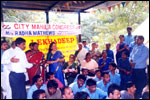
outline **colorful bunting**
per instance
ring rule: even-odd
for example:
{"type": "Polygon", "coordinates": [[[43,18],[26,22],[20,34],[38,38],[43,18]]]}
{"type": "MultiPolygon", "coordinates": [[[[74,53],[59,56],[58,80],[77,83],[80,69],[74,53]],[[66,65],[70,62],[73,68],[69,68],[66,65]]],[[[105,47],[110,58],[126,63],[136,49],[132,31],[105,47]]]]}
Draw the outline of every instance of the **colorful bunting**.
{"type": "Polygon", "coordinates": [[[111,5],[109,8],[108,6],[108,10],[111,11],[111,7],[112,9],[111,5]]]}
{"type": "Polygon", "coordinates": [[[113,11],[115,8],[115,4],[114,6],[112,6],[113,11]]]}
{"type": "Polygon", "coordinates": [[[127,1],[125,7],[131,2],[129,1],[127,1]]]}
{"type": "Polygon", "coordinates": [[[123,2],[121,3],[124,8],[126,2],[123,2]]]}
{"type": "Polygon", "coordinates": [[[120,10],[120,4],[117,4],[117,5],[120,10]]]}

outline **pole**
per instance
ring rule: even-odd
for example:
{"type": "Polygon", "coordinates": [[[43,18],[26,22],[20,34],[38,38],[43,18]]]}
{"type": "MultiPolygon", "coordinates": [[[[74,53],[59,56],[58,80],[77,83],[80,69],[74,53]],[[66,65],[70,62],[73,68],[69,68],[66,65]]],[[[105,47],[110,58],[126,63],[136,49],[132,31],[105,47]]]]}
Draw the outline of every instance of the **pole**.
{"type": "MultiPolygon", "coordinates": [[[[81,19],[80,12],[78,12],[78,22],[79,26],[81,23],[81,19]]],[[[81,39],[81,34],[79,34],[79,42],[83,41],[81,39]]]]}
{"type": "Polygon", "coordinates": [[[50,12],[46,11],[46,22],[48,25],[49,21],[49,13],[50,12]]]}

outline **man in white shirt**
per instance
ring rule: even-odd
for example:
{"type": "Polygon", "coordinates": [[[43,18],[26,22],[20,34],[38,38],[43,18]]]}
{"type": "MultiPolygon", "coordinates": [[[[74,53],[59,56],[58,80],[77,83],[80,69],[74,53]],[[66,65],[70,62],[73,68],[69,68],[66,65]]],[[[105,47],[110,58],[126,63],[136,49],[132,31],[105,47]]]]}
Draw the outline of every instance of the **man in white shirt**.
{"type": "Polygon", "coordinates": [[[79,48],[80,49],[75,52],[75,56],[76,56],[80,63],[84,60],[86,55],[88,52],[83,46],[82,43],[79,43],[78,46],[79,48]]]}
{"type": "Polygon", "coordinates": [[[12,91],[12,99],[26,99],[26,95],[25,82],[25,77],[24,73],[26,72],[26,68],[30,68],[34,65],[29,63],[28,62],[26,56],[24,52],[25,48],[26,48],[25,43],[26,41],[22,38],[17,38],[15,42],[16,43],[16,47],[12,52],[12,56],[13,58],[11,58],[11,71],[9,75],[10,84],[12,91]],[[14,59],[13,59],[14,57],[20,60],[18,61],[20,62],[15,62],[14,59]]]}
{"type": "MultiPolygon", "coordinates": [[[[14,48],[15,50],[15,41],[13,41],[11,45],[11,48],[10,48],[4,52],[2,58],[2,62],[0,63],[2,63],[4,67],[3,72],[4,70],[4,74],[2,78],[3,78],[5,79],[1,82],[5,84],[5,86],[4,90],[6,95],[6,99],[12,99],[12,94],[10,85],[9,80],[9,76],[11,68],[11,67],[10,63],[11,64],[10,60],[12,57],[12,52],[14,48]]],[[[17,59],[16,60],[17,62],[17,59]]]]}

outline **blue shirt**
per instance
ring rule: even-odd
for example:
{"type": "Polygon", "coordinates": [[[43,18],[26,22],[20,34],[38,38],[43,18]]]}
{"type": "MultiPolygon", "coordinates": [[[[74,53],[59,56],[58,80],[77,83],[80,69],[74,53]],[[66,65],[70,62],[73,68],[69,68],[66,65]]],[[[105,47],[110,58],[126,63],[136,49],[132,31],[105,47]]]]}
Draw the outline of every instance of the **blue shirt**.
{"type": "Polygon", "coordinates": [[[106,50],[107,54],[107,57],[109,57],[113,59],[114,61],[114,54],[112,50],[106,50]]]}
{"type": "Polygon", "coordinates": [[[105,92],[102,90],[98,88],[97,87],[95,92],[91,94],[89,90],[87,89],[89,88],[84,88],[86,89],[81,90],[88,93],[91,100],[92,99],[104,99],[102,98],[107,97],[107,92],[105,92]]]}
{"type": "MultiPolygon", "coordinates": [[[[75,79],[74,82],[77,82],[77,79],[80,74],[78,74],[75,79]]],[[[89,76],[87,76],[86,79],[85,84],[86,82],[89,78],[89,76]]]]}
{"type": "Polygon", "coordinates": [[[88,51],[91,50],[86,46],[87,47],[83,47],[88,51]]]}
{"type": "Polygon", "coordinates": [[[125,44],[126,42],[129,46],[130,44],[130,43],[134,41],[134,36],[132,35],[124,35],[125,39],[125,44]]]}
{"type": "MultiPolygon", "coordinates": [[[[33,85],[32,85],[28,91],[27,95],[27,99],[32,99],[32,95],[34,91],[38,90],[38,89],[35,84],[33,85]]],[[[45,90],[47,89],[47,87],[44,83],[40,88],[40,89],[45,90]]]]}
{"type": "Polygon", "coordinates": [[[112,83],[111,82],[107,83],[105,87],[104,83],[102,79],[101,81],[97,82],[97,87],[101,89],[105,92],[109,91],[108,90],[108,88],[112,83]]]}
{"type": "Polygon", "coordinates": [[[85,88],[86,88],[85,84],[81,87],[79,89],[77,82],[74,82],[68,86],[72,89],[74,95],[78,92],[82,92],[80,91],[84,89],[85,88]]]}
{"type": "Polygon", "coordinates": [[[120,74],[116,73],[115,73],[113,76],[111,72],[109,72],[110,78],[110,82],[112,83],[116,83],[114,84],[120,85],[121,79],[120,78],[120,74]]]}
{"type": "MultiPolygon", "coordinates": [[[[3,64],[1,64],[1,72],[3,72],[3,64]]],[[[2,60],[3,51],[1,49],[1,58],[2,60]]]]}
{"type": "Polygon", "coordinates": [[[146,61],[149,57],[149,49],[143,44],[141,45],[136,45],[133,49],[130,55],[130,60],[132,60],[135,64],[136,62],[134,69],[142,69],[146,68],[146,61]]]}
{"type": "Polygon", "coordinates": [[[136,44],[135,45],[135,41],[134,41],[132,42],[131,42],[129,46],[130,52],[131,53],[133,49],[136,44]]]}
{"type": "Polygon", "coordinates": [[[97,82],[102,80],[103,79],[99,80],[96,75],[95,76],[93,79],[97,82]]]}
{"type": "Polygon", "coordinates": [[[109,57],[107,57],[106,61],[103,61],[103,58],[100,58],[98,64],[99,66],[104,65],[105,62],[107,64],[102,68],[102,72],[103,71],[109,70],[109,62],[110,64],[113,60],[109,57]]]}

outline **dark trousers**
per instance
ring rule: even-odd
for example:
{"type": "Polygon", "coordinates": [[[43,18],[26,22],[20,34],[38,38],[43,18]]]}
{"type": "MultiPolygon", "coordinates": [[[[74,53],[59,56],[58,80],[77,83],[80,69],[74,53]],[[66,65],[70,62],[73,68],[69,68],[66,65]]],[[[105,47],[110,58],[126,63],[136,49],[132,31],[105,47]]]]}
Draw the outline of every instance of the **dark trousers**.
{"type": "Polygon", "coordinates": [[[146,85],[146,76],[145,69],[134,69],[133,72],[133,81],[135,84],[136,89],[137,89],[135,93],[135,98],[138,99],[142,96],[141,95],[143,89],[146,85]]]}
{"type": "Polygon", "coordinates": [[[25,77],[24,73],[19,73],[11,72],[9,76],[10,84],[12,91],[12,99],[26,99],[27,96],[26,96],[25,81],[25,77]]]}

